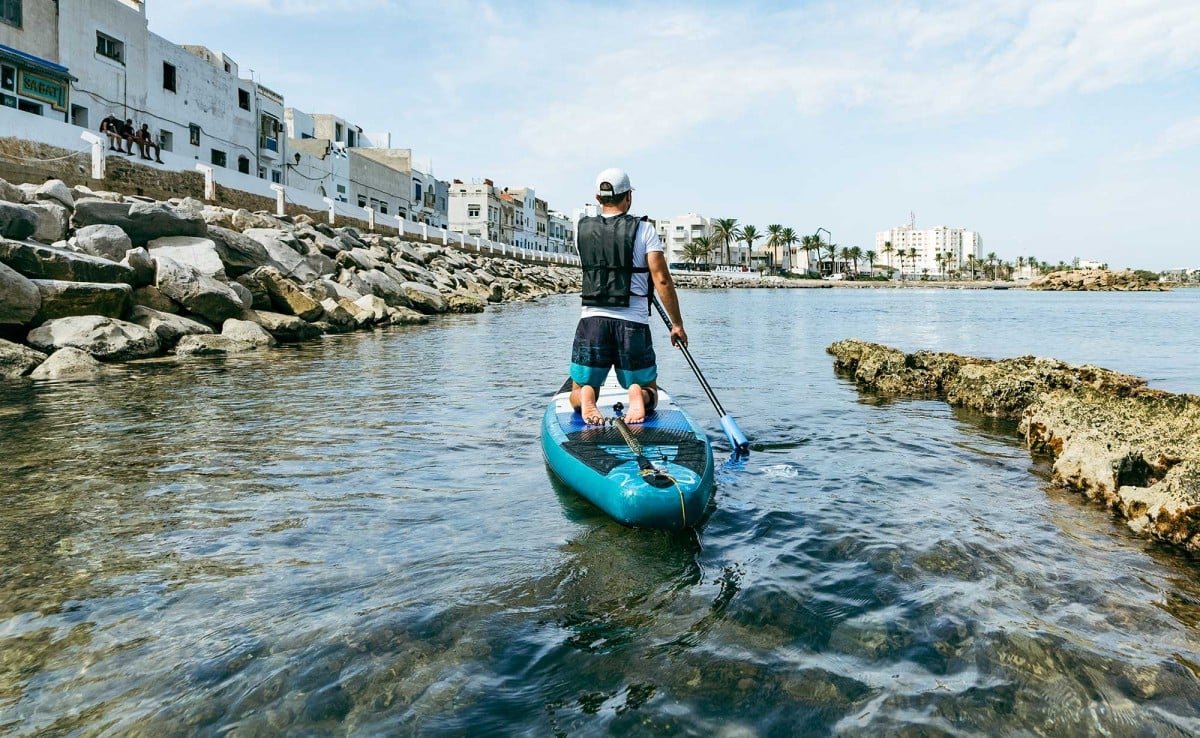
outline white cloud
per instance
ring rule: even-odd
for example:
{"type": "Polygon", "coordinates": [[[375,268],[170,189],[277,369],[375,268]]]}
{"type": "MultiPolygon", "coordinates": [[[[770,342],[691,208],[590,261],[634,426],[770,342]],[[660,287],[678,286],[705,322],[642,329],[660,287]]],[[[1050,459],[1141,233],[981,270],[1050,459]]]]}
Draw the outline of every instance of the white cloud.
{"type": "Polygon", "coordinates": [[[1193,149],[1200,148],[1200,117],[1179,122],[1167,128],[1151,143],[1136,147],[1120,157],[1122,161],[1133,162],[1149,161],[1162,158],[1172,154],[1193,149]]]}

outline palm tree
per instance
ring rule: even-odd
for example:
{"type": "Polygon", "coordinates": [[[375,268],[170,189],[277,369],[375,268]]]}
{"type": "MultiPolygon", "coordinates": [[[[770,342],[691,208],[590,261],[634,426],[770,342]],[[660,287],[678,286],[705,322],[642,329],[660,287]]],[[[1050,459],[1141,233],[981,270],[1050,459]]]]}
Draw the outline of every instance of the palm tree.
{"type": "Polygon", "coordinates": [[[746,265],[752,268],[753,242],[763,236],[754,225],[747,224],[740,230],[740,240],[744,241],[747,245],[746,265]]]}
{"type": "Polygon", "coordinates": [[[802,248],[806,254],[806,269],[811,268],[811,252],[817,251],[818,263],[818,274],[820,269],[820,250],[823,246],[819,235],[804,235],[801,240],[802,248]]]}
{"type": "Polygon", "coordinates": [[[857,246],[854,246],[849,249],[849,256],[853,263],[854,267],[853,271],[856,278],[859,274],[858,263],[862,258],[863,254],[861,248],[857,246]]]}
{"type": "Polygon", "coordinates": [[[991,272],[991,279],[996,280],[996,269],[995,265],[998,259],[996,252],[989,252],[986,257],[986,261],[991,272]]]}
{"type": "Polygon", "coordinates": [[[707,262],[707,257],[712,248],[709,237],[700,236],[693,239],[684,246],[683,253],[685,258],[695,266],[698,260],[704,258],[707,262]]]}
{"type": "Polygon", "coordinates": [[[969,272],[969,278],[974,281],[978,260],[974,254],[969,254],[966,261],[969,272]]]}
{"type": "Polygon", "coordinates": [[[917,260],[917,251],[914,247],[910,247],[907,252],[907,256],[912,263],[913,270],[915,274],[915,271],[917,260]]]}
{"type": "Polygon", "coordinates": [[[868,262],[869,266],[869,272],[873,277],[875,261],[877,257],[877,253],[873,250],[867,250],[865,253],[865,257],[868,262]]]}
{"type": "Polygon", "coordinates": [[[851,260],[851,251],[850,247],[842,247],[836,251],[842,262],[842,267],[841,271],[845,273],[851,260]]]}
{"type": "Polygon", "coordinates": [[[771,261],[774,262],[776,252],[782,243],[782,238],[783,226],[780,224],[771,224],[767,226],[767,232],[768,236],[766,246],[771,251],[771,261]]]}
{"type": "Polygon", "coordinates": [[[838,245],[834,243],[829,243],[824,247],[828,250],[828,254],[830,261],[830,275],[832,275],[836,268],[836,262],[839,249],[838,245]]]}
{"type": "Polygon", "coordinates": [[[892,268],[891,256],[896,251],[891,241],[885,241],[881,252],[886,256],[888,266],[892,268]]]}
{"type": "Polygon", "coordinates": [[[792,227],[784,227],[780,233],[780,242],[784,248],[784,257],[782,266],[785,272],[791,271],[792,265],[790,258],[794,245],[800,240],[792,227]]]}
{"type": "Polygon", "coordinates": [[[740,240],[740,232],[737,226],[737,220],[733,218],[723,218],[713,220],[711,239],[714,245],[724,250],[724,262],[727,266],[730,262],[729,246],[730,242],[740,240]]]}

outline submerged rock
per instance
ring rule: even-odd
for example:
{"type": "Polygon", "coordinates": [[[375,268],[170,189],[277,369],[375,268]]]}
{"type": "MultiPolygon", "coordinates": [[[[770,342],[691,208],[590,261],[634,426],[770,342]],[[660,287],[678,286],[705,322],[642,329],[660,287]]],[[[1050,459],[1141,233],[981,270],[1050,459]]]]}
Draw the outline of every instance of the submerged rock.
{"type": "Polygon", "coordinates": [[[28,333],[28,342],[39,350],[50,352],[66,347],[78,348],[101,360],[124,360],[142,358],[158,354],[160,349],[159,343],[155,335],[144,327],[131,323],[100,316],[78,316],[52,320],[28,333]]]}
{"type": "Polygon", "coordinates": [[[852,377],[861,389],[894,396],[941,397],[952,405],[968,407],[993,416],[1017,419],[1029,449],[1054,456],[1054,481],[1099,501],[1126,519],[1131,530],[1200,552],[1200,396],[1173,394],[1147,388],[1145,379],[1088,365],[1078,366],[1048,358],[1028,357],[998,361],[933,352],[904,353],[890,347],[848,339],[829,346],[837,371],[852,377]]]}
{"type": "Polygon", "coordinates": [[[83,380],[92,379],[105,372],[104,366],[87,352],[71,347],[65,347],[56,351],[30,374],[31,379],[52,380],[83,380]]]}
{"type": "Polygon", "coordinates": [[[0,379],[13,379],[27,375],[39,366],[46,358],[46,354],[16,343],[0,339],[0,379]]]}

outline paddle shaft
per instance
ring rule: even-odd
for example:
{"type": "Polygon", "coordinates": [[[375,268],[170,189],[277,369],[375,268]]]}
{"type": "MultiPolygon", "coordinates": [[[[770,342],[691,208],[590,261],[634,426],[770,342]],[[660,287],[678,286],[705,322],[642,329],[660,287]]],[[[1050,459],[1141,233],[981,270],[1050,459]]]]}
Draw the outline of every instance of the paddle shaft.
{"type": "MultiPolygon", "coordinates": [[[[692,356],[686,346],[678,344],[679,348],[717,412],[723,429],[728,437],[738,456],[747,456],[749,452],[749,441],[732,417],[726,412],[692,356]]],[[[673,323],[656,296],[652,294],[651,301],[661,317],[669,331],[673,328],[673,323]]]]}

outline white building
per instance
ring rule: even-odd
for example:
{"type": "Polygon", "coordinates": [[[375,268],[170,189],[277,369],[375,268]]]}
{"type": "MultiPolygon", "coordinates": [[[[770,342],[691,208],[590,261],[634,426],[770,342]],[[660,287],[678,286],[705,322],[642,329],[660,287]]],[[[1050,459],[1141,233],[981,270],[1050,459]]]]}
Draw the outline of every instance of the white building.
{"type": "Polygon", "coordinates": [[[56,2],[0,0],[0,72],[4,96],[0,102],[30,113],[54,117],[94,131],[109,114],[133,122],[138,129],[145,123],[162,148],[209,165],[227,168],[278,182],[282,180],[285,146],[279,134],[284,98],[254,81],[241,78],[238,66],[231,58],[201,46],[179,46],[147,30],[146,3],[139,0],[60,0],[56,2]]]}
{"type": "Polygon", "coordinates": [[[961,228],[941,226],[920,230],[911,224],[876,233],[875,248],[877,255],[876,263],[883,263],[895,268],[904,275],[917,277],[924,276],[937,277],[962,270],[972,256],[981,261],[983,256],[983,243],[979,233],[961,228]],[[889,252],[885,246],[889,241],[892,247],[889,252]]]}
{"type": "Polygon", "coordinates": [[[690,213],[663,220],[657,221],[656,226],[659,237],[664,246],[665,254],[668,263],[680,263],[688,261],[684,251],[685,247],[698,237],[711,237],[711,220],[705,217],[694,213],[690,213]]]}
{"type": "Polygon", "coordinates": [[[498,242],[509,242],[501,236],[501,192],[490,179],[468,184],[456,179],[449,185],[448,221],[450,230],[498,242]]]}
{"type": "Polygon", "coordinates": [[[553,253],[577,253],[575,238],[575,219],[560,212],[549,211],[549,234],[548,243],[549,251],[553,253]]]}

